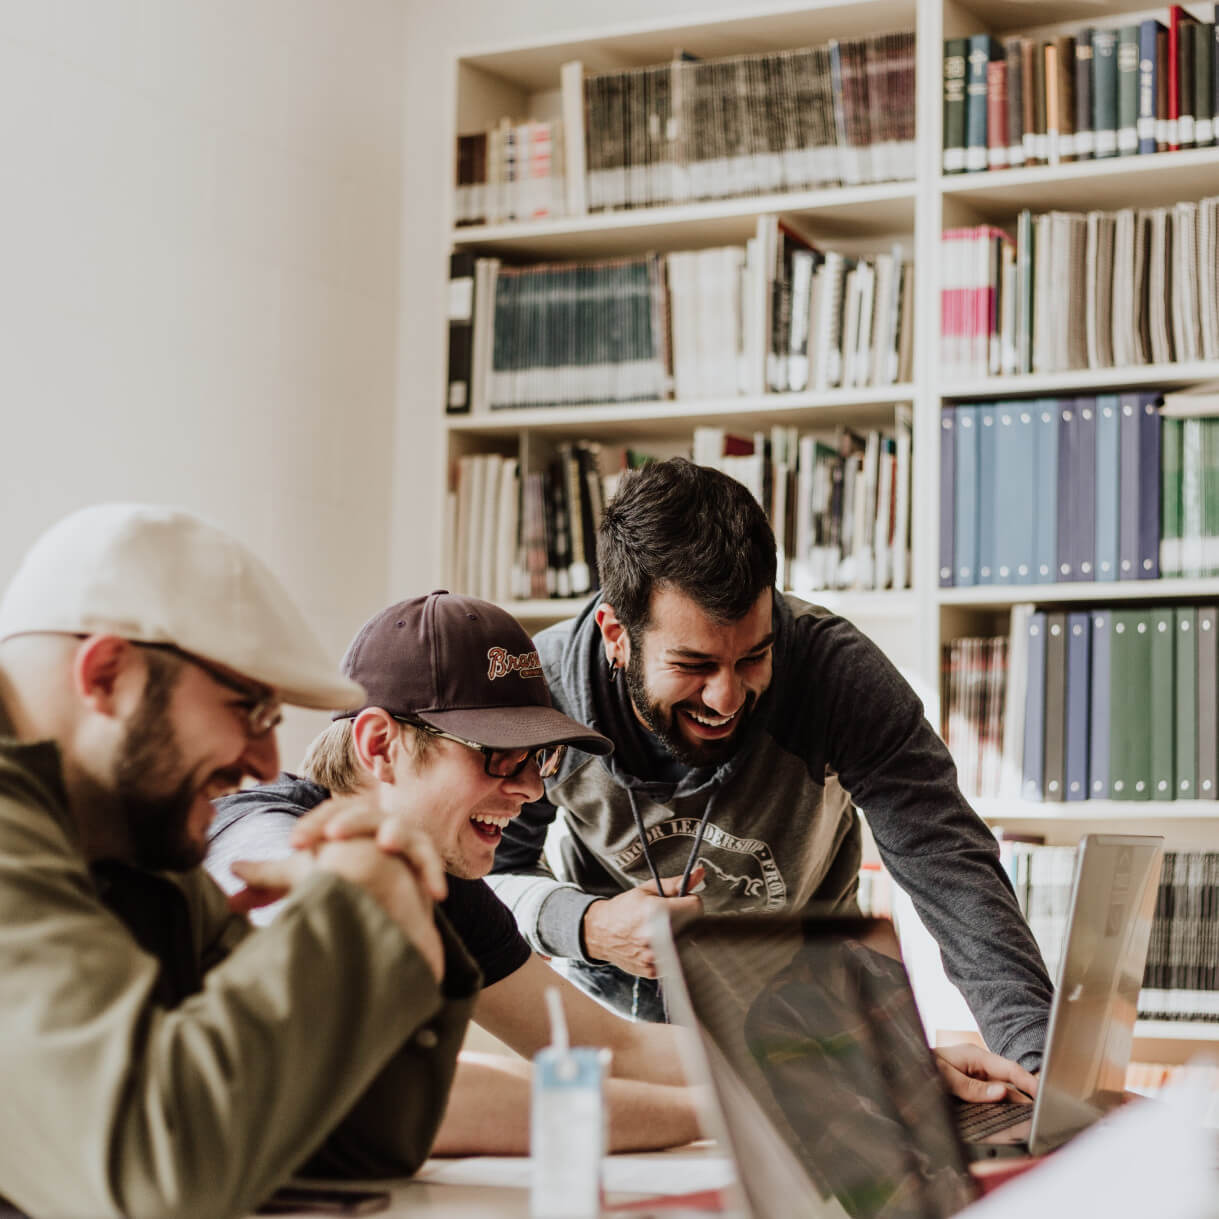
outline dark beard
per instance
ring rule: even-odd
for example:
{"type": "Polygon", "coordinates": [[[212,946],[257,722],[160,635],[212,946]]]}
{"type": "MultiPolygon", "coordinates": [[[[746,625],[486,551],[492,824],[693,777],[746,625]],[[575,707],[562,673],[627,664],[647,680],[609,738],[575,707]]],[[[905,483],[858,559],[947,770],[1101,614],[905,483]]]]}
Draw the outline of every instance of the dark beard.
{"type": "Polygon", "coordinates": [[[142,701],[127,726],[114,771],[113,804],[126,823],[131,864],[149,870],[188,871],[202,862],[206,847],[189,839],[186,827],[197,789],[196,775],[188,774],[174,784],[174,777],[182,771],[182,750],[169,724],[168,708],[178,669],[163,657],[150,658],[148,678],[142,701]]]}
{"type": "Polygon", "coordinates": [[[757,699],[756,693],[749,692],[732,734],[722,740],[695,745],[681,736],[676,725],[676,711],[667,712],[652,699],[647,688],[643,670],[642,650],[632,639],[628,661],[625,671],[626,688],[632,703],[639,716],[651,733],[657,737],[668,752],[683,764],[693,767],[704,767],[718,765],[732,755],[743,735],[745,723],[752,712],[757,699]]]}

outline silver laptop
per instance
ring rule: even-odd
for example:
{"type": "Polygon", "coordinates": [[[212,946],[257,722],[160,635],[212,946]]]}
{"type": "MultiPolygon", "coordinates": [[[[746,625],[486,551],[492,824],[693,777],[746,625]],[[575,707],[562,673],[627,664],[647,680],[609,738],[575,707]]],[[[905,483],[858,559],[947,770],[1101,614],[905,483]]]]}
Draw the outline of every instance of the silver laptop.
{"type": "Polygon", "coordinates": [[[958,1105],[958,1122],[971,1158],[1046,1153],[1110,1112],[1123,1098],[1161,868],[1164,840],[1157,836],[1085,835],[1077,854],[1071,903],[1036,1101],[1030,1114],[1028,1105],[958,1105]]]}
{"type": "MultiPolygon", "coordinates": [[[[951,1106],[925,1039],[891,924],[884,920],[777,916],[707,916],[673,933],[662,923],[655,928],[656,949],[673,1018],[698,1030],[688,1049],[690,1077],[710,1084],[713,1131],[736,1161],[744,1207],[758,1219],[797,1215],[934,1219],[957,1213],[975,1194],[951,1106]]],[[[1161,843],[1156,839],[1089,835],[1080,852],[1062,973],[1067,981],[1055,1001],[1038,1103],[1022,1123],[996,1136],[1005,1155],[1027,1142],[1040,1151],[1056,1145],[1100,1116],[1122,1090],[1158,877],[1161,843]]]]}
{"type": "Polygon", "coordinates": [[[741,1196],[731,1203],[756,1219],[789,1219],[799,1216],[863,1219],[939,1219],[961,1210],[975,1194],[948,1100],[922,1030],[891,923],[886,920],[747,915],[705,916],[671,933],[663,921],[654,928],[654,943],[673,1020],[697,1030],[686,1042],[688,1077],[707,1086],[713,1102],[706,1124],[735,1161],[741,1196]]]}

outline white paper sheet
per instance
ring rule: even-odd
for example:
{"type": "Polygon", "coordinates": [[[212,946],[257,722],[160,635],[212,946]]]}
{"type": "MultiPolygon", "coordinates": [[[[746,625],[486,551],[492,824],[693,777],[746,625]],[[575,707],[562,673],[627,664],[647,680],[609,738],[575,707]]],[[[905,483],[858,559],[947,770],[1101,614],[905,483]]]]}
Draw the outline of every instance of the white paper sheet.
{"type": "MultiPolygon", "coordinates": [[[[704,1154],[684,1155],[670,1153],[656,1156],[614,1155],[603,1160],[603,1182],[606,1193],[634,1193],[644,1195],[681,1194],[723,1188],[736,1179],[731,1161],[725,1157],[704,1154]]],[[[470,1185],[528,1188],[530,1181],[530,1161],[528,1157],[479,1156],[455,1160],[429,1160],[416,1176],[417,1180],[435,1184],[470,1185]]]]}
{"type": "Polygon", "coordinates": [[[960,1214],[959,1219],[1027,1219],[1031,1216],[1102,1216],[1106,1219],[1215,1219],[1219,1214],[1219,1175],[1215,1170],[1214,1134],[1202,1126],[1210,1084],[1204,1075],[1157,1100],[1137,1102],[1077,1138],[1038,1167],[1004,1185],[960,1214]]]}

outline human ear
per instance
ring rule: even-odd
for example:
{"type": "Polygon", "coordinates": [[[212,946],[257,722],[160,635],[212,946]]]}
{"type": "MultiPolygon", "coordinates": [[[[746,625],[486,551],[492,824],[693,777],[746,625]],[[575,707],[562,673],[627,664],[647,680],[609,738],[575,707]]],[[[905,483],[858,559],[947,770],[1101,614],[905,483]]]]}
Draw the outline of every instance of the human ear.
{"type": "Polygon", "coordinates": [[[398,724],[389,713],[381,708],[373,707],[361,711],[353,722],[352,737],[358,759],[362,767],[378,782],[394,783],[394,750],[401,745],[401,735],[398,724]]]}
{"type": "Polygon", "coordinates": [[[614,608],[606,601],[597,606],[595,613],[595,620],[601,632],[605,646],[606,657],[611,667],[626,668],[629,661],[629,639],[626,629],[618,619],[614,608]]]}
{"type": "Polygon", "coordinates": [[[136,666],[136,649],[129,641],[113,635],[91,635],[84,639],[76,650],[72,662],[72,678],[75,692],[91,709],[103,715],[114,716],[120,714],[119,695],[124,678],[132,674],[136,666]]]}

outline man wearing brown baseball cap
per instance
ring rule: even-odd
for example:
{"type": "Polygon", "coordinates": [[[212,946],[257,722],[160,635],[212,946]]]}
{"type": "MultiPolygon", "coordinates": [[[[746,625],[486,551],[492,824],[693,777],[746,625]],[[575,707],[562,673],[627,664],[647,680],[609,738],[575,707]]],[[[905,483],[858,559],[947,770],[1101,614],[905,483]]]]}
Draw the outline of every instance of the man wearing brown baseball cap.
{"type": "MultiPolygon", "coordinates": [[[[218,802],[207,865],[224,887],[237,886],[227,869],[231,860],[270,859],[344,832],[348,799],[368,800],[428,835],[448,872],[449,893],[439,906],[482,970],[484,984],[473,1019],[527,1058],[548,1041],[545,987],[559,986],[573,1041],[611,1047],[614,1076],[608,1086],[612,1146],[621,1151],[687,1142],[699,1134],[692,1094],[683,1085],[676,1039],[681,1032],[665,1026],[633,1024],[586,997],[530,952],[510,913],[484,883],[503,831],[525,803],[540,798],[545,777],[555,773],[567,748],[605,755],[609,740],[553,708],[531,639],[512,617],[490,602],[435,591],[389,607],[365,623],[346,653],[342,670],[367,691],[360,710],[340,712],[307,752],[302,777],[286,774],[264,787],[248,789],[218,802]]],[[[527,1152],[528,1068],[515,1059],[463,1054],[434,1150],[443,1154],[527,1152]]],[[[276,914],[273,908],[254,913],[259,921],[276,914]]]]}
{"type": "Polygon", "coordinates": [[[368,801],[346,809],[359,834],[240,872],[263,890],[289,894],[274,926],[255,933],[200,867],[214,796],[277,772],[276,725],[280,700],[313,707],[359,704],[362,688],[336,671],[277,581],[243,545],[188,512],[114,503],[82,510],[50,529],[27,554],[0,601],[0,1065],[6,1101],[0,1120],[0,1195],[27,1215],[245,1215],[304,1163],[331,1174],[395,1175],[415,1169],[432,1141],[477,985],[476,968],[432,902],[444,894],[443,871],[429,840],[368,801]]]}

